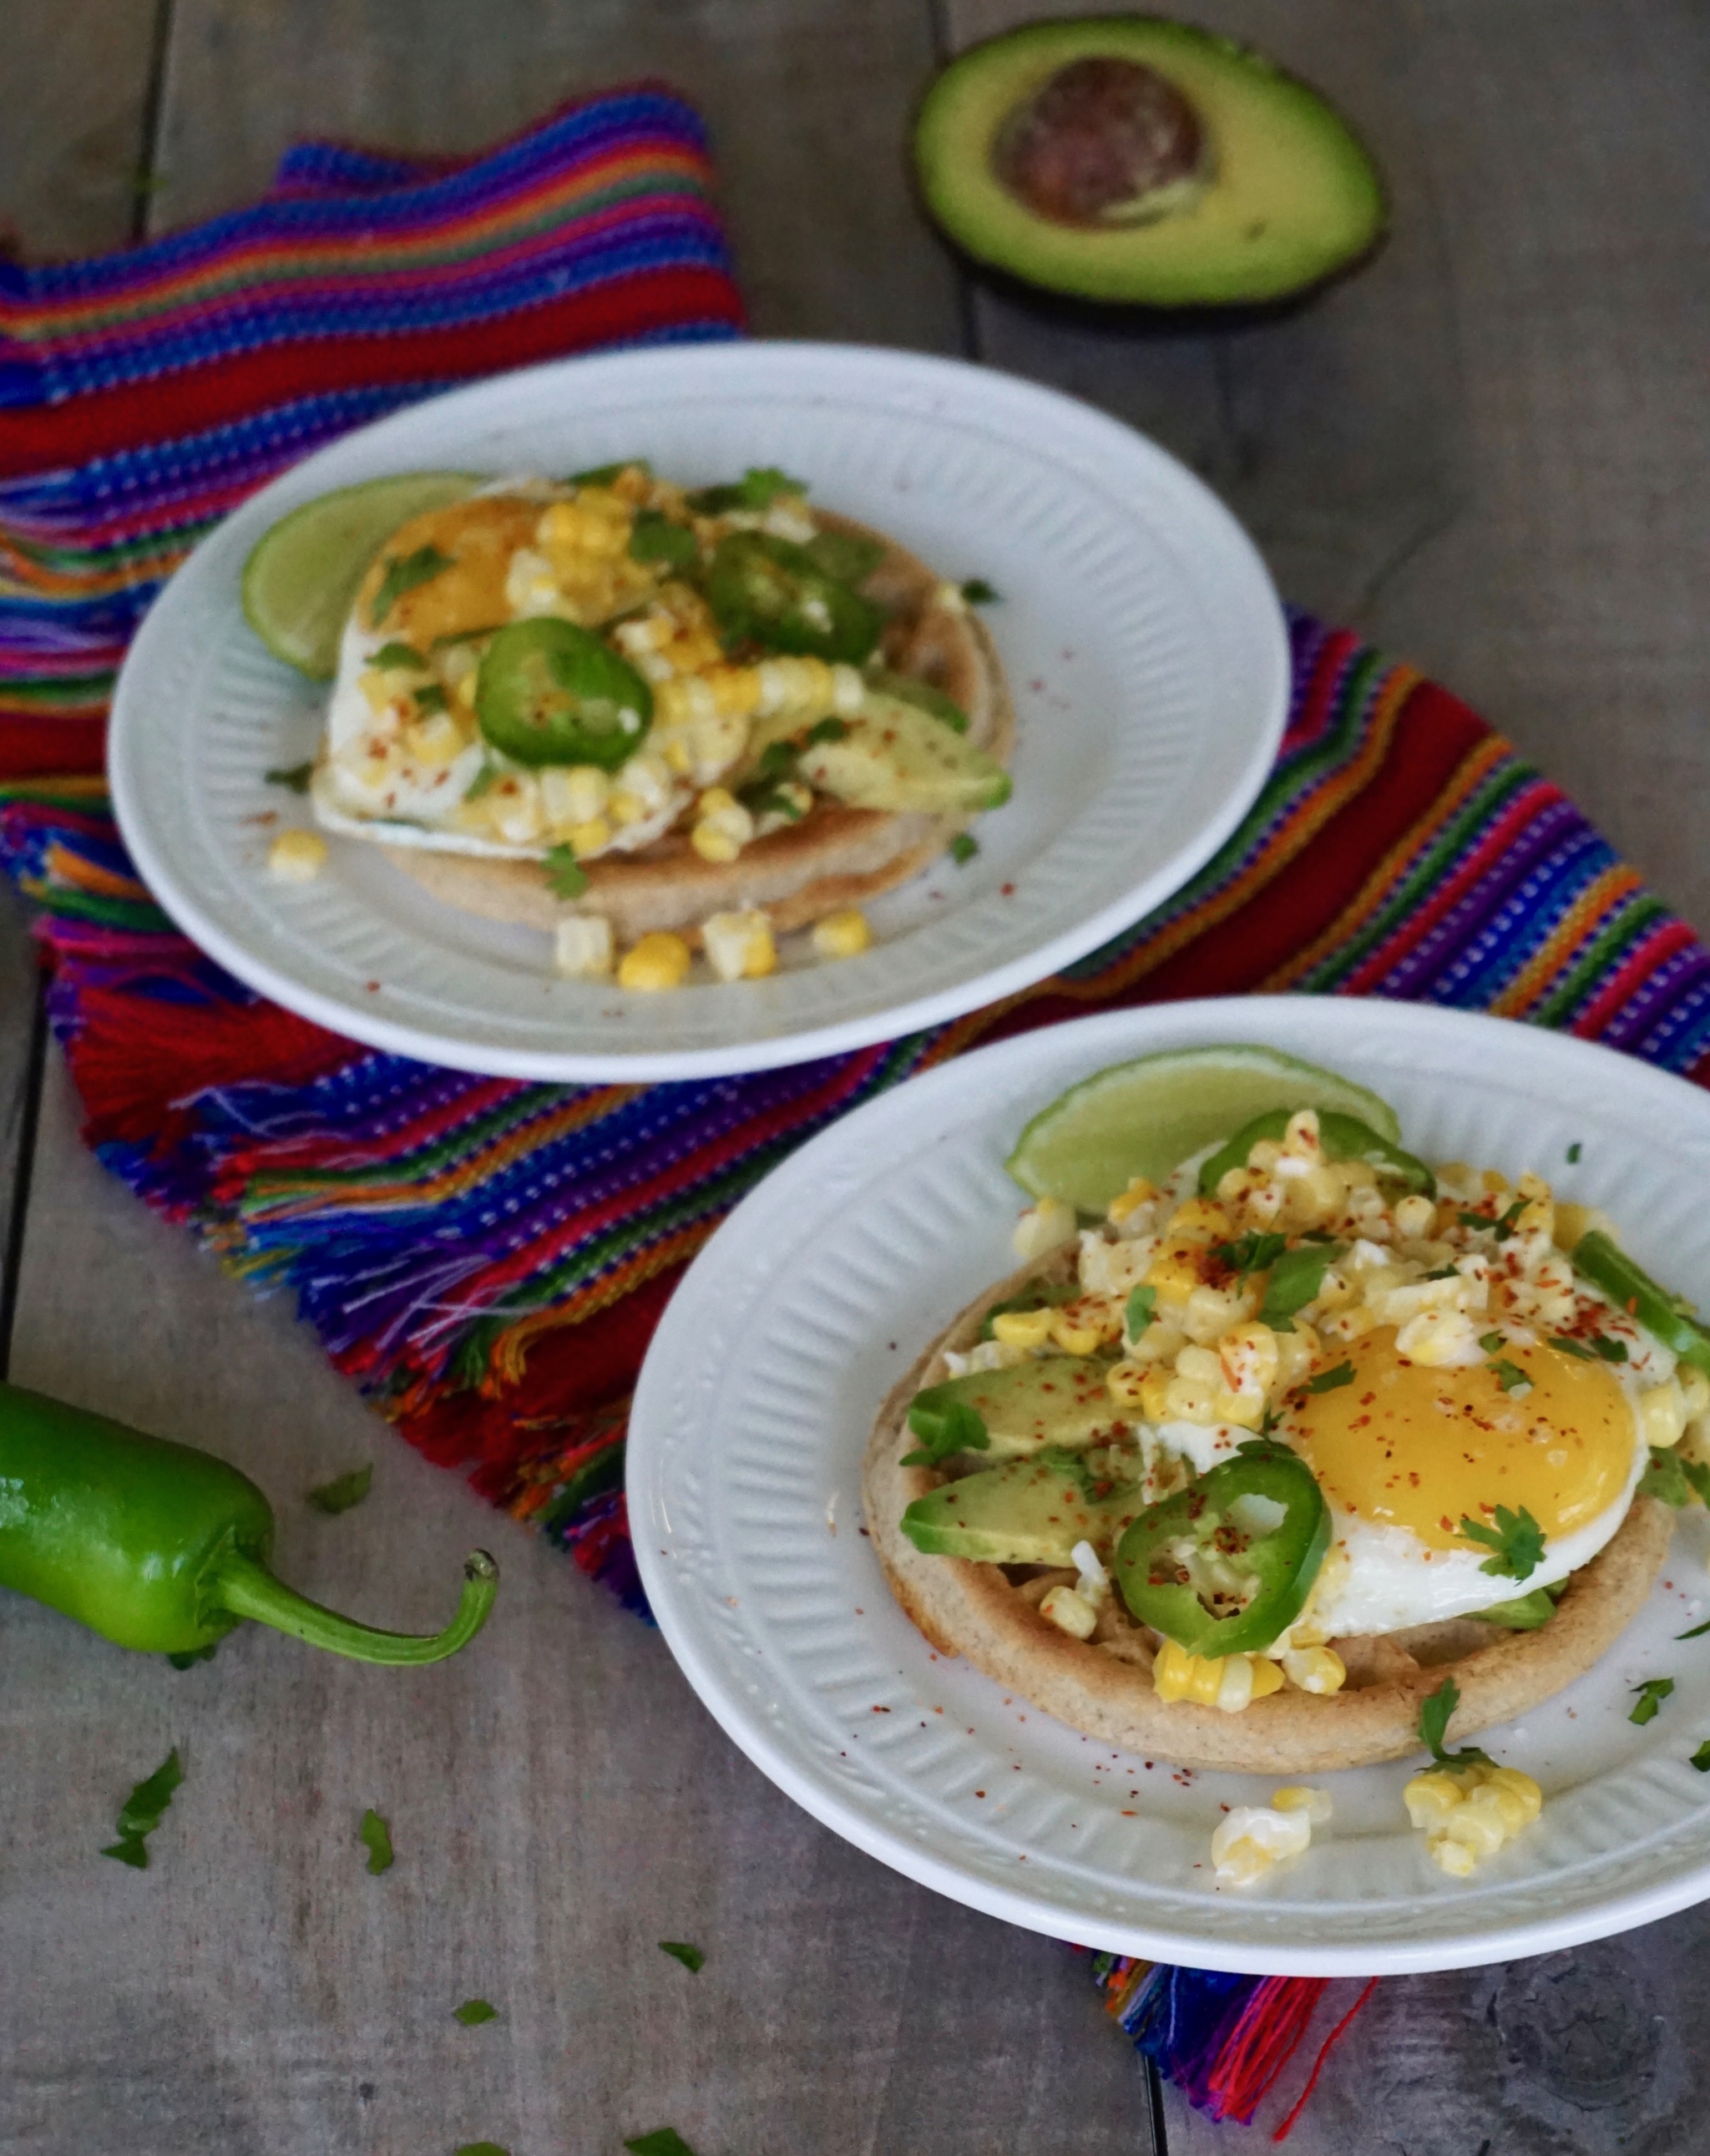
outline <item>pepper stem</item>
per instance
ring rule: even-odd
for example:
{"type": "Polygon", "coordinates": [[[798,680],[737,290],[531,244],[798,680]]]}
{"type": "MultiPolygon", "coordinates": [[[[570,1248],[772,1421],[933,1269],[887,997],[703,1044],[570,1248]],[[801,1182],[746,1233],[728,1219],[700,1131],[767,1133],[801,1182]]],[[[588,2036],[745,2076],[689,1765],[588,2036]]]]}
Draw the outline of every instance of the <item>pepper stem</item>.
{"type": "Polygon", "coordinates": [[[403,1635],[372,1628],[319,1605],[284,1584],[256,1560],[231,1549],[221,1558],[211,1584],[214,1603],[239,1617],[255,1620],[319,1648],[360,1661],[392,1666],[423,1665],[441,1661],[465,1646],[482,1628],[496,1594],[499,1573],[496,1562],[485,1551],[474,1551],[465,1559],[462,1596],[454,1619],[442,1632],[430,1635],[403,1635]]]}

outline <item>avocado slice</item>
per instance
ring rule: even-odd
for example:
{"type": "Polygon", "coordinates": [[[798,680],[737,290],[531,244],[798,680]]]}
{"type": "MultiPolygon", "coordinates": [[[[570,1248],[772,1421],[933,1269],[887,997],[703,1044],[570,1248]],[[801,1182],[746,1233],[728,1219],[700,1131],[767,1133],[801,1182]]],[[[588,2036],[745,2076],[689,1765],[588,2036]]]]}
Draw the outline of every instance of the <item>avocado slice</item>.
{"type": "Polygon", "coordinates": [[[799,758],[799,773],[810,785],[854,807],[877,810],[965,814],[999,807],[1010,798],[1011,781],[1003,766],[938,719],[911,703],[876,690],[867,690],[860,714],[846,721],[836,737],[808,742],[799,758]]]}
{"type": "Polygon", "coordinates": [[[929,1413],[953,1403],[966,1406],[980,1417],[989,1435],[989,1455],[997,1460],[1025,1458],[1049,1445],[1068,1450],[1083,1450],[1124,1420],[1106,1386],[1112,1358],[1062,1356],[1032,1359],[1003,1369],[972,1373],[917,1393],[912,1406],[929,1413]]]}
{"type": "Polygon", "coordinates": [[[916,121],[913,155],[925,206],[950,239],[974,259],[1039,287],[1084,299],[1166,308],[1259,304],[1293,295],[1348,267],[1374,249],[1386,224],[1384,188],[1371,157],[1345,122],[1316,92],[1252,50],[1186,24],[1137,15],[1031,23],[970,48],[947,66],[928,89],[916,121]]]}
{"type": "Polygon", "coordinates": [[[1049,1448],[1031,1460],[1016,1460],[947,1483],[906,1507],[900,1525],[919,1551],[991,1563],[1069,1565],[1076,1543],[1087,1540],[1101,1553],[1109,1550],[1147,1503],[1140,1485],[1130,1482],[1107,1484],[1092,1482],[1077,1459],[1057,1448],[1049,1448]]]}

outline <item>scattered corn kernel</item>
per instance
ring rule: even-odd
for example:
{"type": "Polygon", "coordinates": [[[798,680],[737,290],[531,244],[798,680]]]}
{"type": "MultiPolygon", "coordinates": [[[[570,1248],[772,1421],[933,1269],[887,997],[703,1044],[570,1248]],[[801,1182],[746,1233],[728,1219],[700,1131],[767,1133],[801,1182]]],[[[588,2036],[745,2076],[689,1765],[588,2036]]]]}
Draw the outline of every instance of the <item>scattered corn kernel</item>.
{"type": "Polygon", "coordinates": [[[555,937],[555,957],[558,972],[567,978],[603,979],[610,976],[614,962],[614,938],[610,922],[602,916],[580,914],[567,916],[557,923],[555,937]]]}
{"type": "Polygon", "coordinates": [[[1305,1809],[1286,1810],[1261,1807],[1239,1807],[1230,1812],[1214,1831],[1210,1840],[1215,1878],[1220,1884],[1243,1887],[1254,1883],[1276,1864],[1304,1853],[1311,1844],[1312,1818],[1305,1809]]]}
{"type": "Polygon", "coordinates": [[[618,982],[624,988],[650,992],[677,988],[687,978],[692,956],[686,942],[680,937],[666,932],[656,932],[643,937],[624,957],[619,966],[618,982]]]}
{"type": "Polygon", "coordinates": [[[1426,1834],[1427,1851],[1440,1867],[1454,1876],[1466,1877],[1479,1861],[1491,1856],[1541,1815],[1543,1794],[1535,1779],[1517,1769],[1476,1763],[1458,1771],[1431,1769],[1410,1780],[1403,1793],[1411,1825],[1426,1834]]]}
{"type": "Polygon", "coordinates": [[[306,882],[319,875],[329,858],[326,839],[316,831],[295,828],[281,833],[273,842],[268,855],[268,867],[271,875],[282,881],[306,882]]]}
{"type": "Polygon", "coordinates": [[[815,923],[812,932],[813,947],[819,956],[828,959],[855,957],[870,947],[872,941],[871,930],[864,912],[851,907],[825,916],[815,923]]]}
{"type": "Polygon", "coordinates": [[[1046,1593],[1039,1604],[1040,1614],[1061,1630],[1076,1639],[1085,1640],[1090,1637],[1097,1623],[1097,1611],[1076,1589],[1059,1584],[1046,1593]]]}
{"type": "Polygon", "coordinates": [[[1271,1808],[1278,1812],[1303,1812],[1314,1826],[1327,1824],[1333,1814],[1333,1799],[1328,1791],[1309,1786],[1291,1785],[1276,1789],[1272,1795],[1271,1808]]]}
{"type": "Polygon", "coordinates": [[[1076,1232],[1076,1217],[1072,1208],[1056,1198],[1045,1198],[1020,1215],[1012,1235],[1012,1245],[1017,1256],[1024,1261],[1044,1256],[1069,1240],[1076,1232]]]}
{"type": "Polygon", "coordinates": [[[777,969],[777,952],[770,920],[759,911],[730,911],[714,915],[701,924],[702,942],[715,974],[722,982],[763,978],[777,969]]]}

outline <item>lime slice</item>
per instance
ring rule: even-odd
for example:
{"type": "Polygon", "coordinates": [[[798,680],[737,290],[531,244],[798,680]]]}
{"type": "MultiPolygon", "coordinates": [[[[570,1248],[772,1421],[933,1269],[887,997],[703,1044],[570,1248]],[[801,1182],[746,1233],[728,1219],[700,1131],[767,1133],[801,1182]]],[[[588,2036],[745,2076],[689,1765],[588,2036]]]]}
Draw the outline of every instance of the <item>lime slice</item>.
{"type": "Polygon", "coordinates": [[[363,575],[387,537],[413,518],[465,497],[483,482],[475,475],[429,471],[378,479],[321,496],[302,506],[271,527],[250,552],[242,578],[242,606],[247,621],[273,654],[316,679],[331,679],[336,670],[339,641],[363,575]]]}
{"type": "Polygon", "coordinates": [[[1338,1075],[1264,1046],[1233,1045],[1163,1051],[1101,1070],[1059,1096],[1028,1122],[1006,1164],[1016,1181],[1035,1197],[1056,1197],[1084,1212],[1099,1213],[1138,1175],[1161,1182],[1183,1159],[1268,1110],[1308,1106],[1352,1114],[1394,1142],[1400,1129],[1394,1110],[1376,1095],[1338,1075]]]}

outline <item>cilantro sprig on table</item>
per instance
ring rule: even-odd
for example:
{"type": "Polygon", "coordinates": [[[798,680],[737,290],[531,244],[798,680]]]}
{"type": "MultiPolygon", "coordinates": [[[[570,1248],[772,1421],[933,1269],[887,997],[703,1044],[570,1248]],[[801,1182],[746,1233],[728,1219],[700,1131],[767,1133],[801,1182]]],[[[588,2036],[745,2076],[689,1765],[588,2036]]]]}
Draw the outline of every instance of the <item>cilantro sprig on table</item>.
{"type": "Polygon", "coordinates": [[[1418,1733],[1439,1768],[1456,1773],[1476,1765],[1493,1766],[1490,1756],[1479,1748],[1467,1745],[1451,1753],[1444,1748],[1448,1724],[1459,1704],[1461,1693],[1452,1678],[1446,1678],[1441,1685],[1421,1703],[1418,1733]]]}
{"type": "Polygon", "coordinates": [[[498,2010],[485,1999],[476,1997],[465,2000],[453,2010],[454,2018],[465,2026],[476,2026],[498,2018],[498,2010]]]}
{"type": "Polygon", "coordinates": [[[1458,1531],[1462,1537],[1492,1549],[1496,1554],[1481,1563],[1481,1573],[1523,1580],[1542,1563],[1546,1539],[1539,1524],[1523,1505],[1517,1512],[1500,1504],[1494,1508],[1494,1526],[1462,1517],[1458,1531]]]}
{"type": "Polygon", "coordinates": [[[675,1958],[691,1973],[698,1973],[706,1963],[705,1953],[691,1943],[680,1941],[663,1940],[658,1943],[661,1951],[675,1958]]]}
{"type": "Polygon", "coordinates": [[[359,1829],[359,1839],[368,1851],[367,1868],[372,1875],[378,1876],[391,1867],[395,1860],[388,1821],[371,1807],[365,1811],[359,1829]]]}

